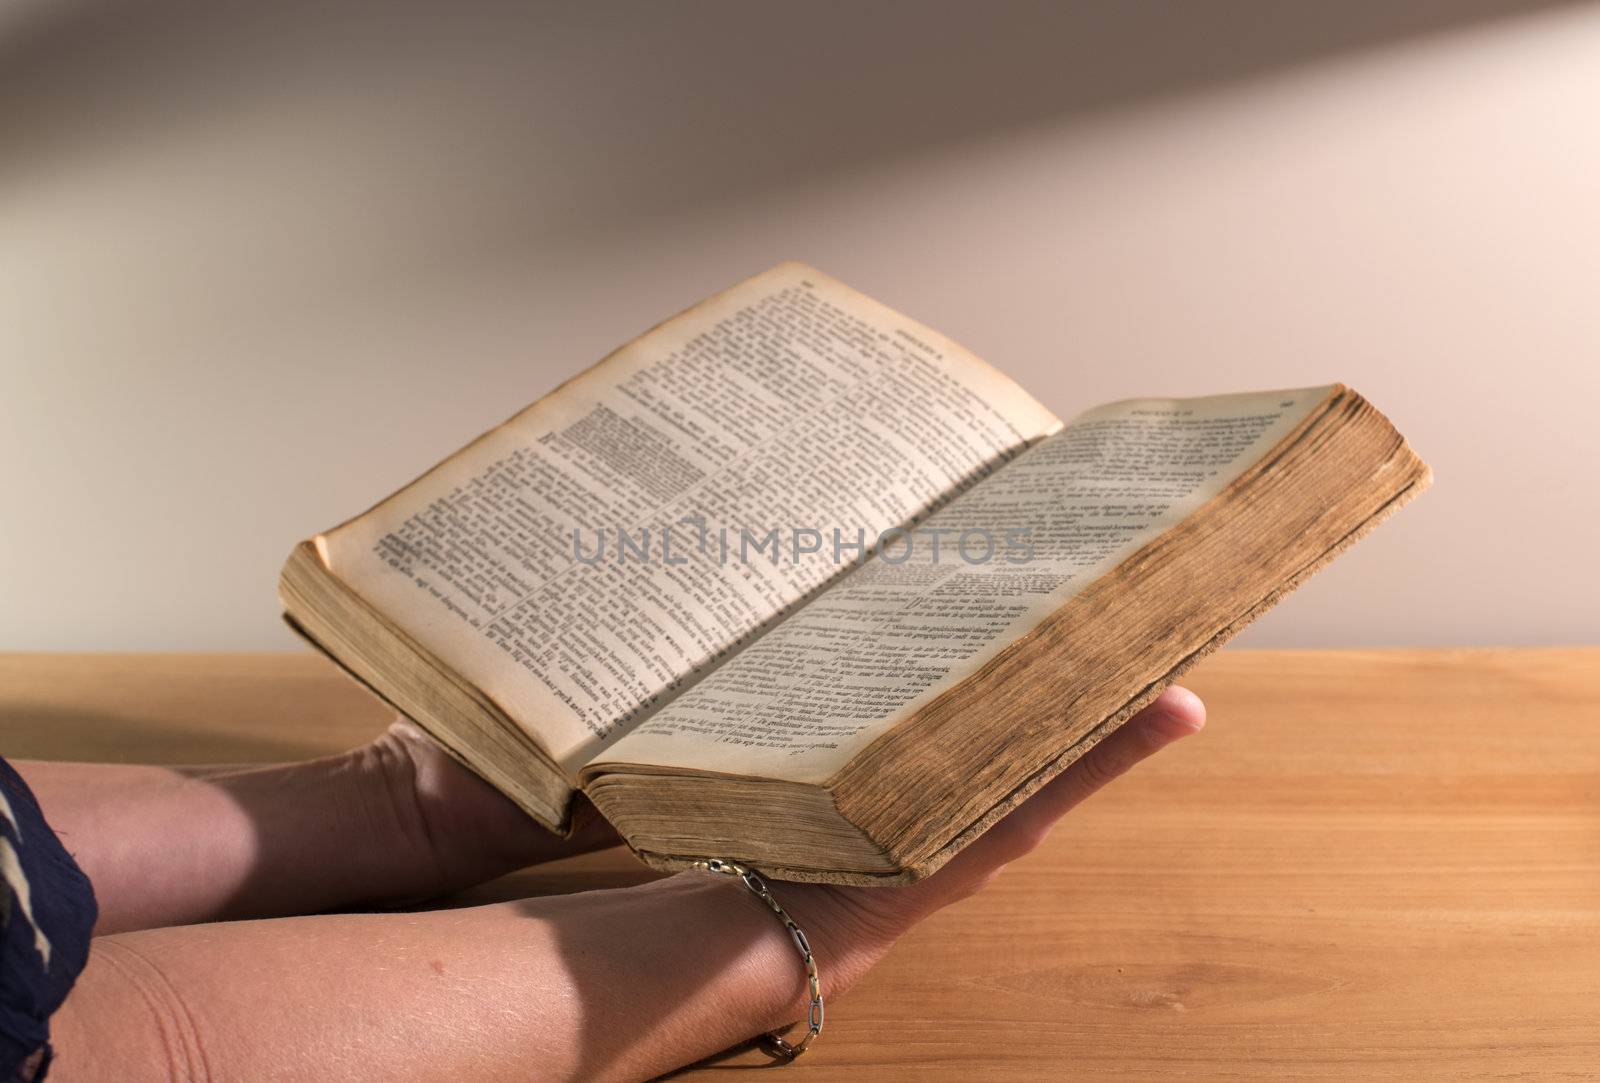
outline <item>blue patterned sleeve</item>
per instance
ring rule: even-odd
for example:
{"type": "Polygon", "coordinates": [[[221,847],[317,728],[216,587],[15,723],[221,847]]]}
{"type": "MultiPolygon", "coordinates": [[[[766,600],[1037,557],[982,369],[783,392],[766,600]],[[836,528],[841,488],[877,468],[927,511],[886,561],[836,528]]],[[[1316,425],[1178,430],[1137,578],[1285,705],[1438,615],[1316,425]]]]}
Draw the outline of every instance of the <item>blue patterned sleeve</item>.
{"type": "Polygon", "coordinates": [[[50,1064],[49,1021],[85,965],[97,909],[90,882],[46,822],[42,812],[24,781],[4,759],[0,759],[0,1083],[41,1083],[50,1064]]]}

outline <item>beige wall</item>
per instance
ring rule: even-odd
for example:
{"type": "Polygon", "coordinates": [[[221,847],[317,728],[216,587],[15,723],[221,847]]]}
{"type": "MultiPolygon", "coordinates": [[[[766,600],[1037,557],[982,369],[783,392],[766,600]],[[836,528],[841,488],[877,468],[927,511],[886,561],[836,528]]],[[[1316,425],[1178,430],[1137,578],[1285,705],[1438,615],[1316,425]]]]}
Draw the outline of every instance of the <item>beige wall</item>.
{"type": "Polygon", "coordinates": [[[715,289],[786,256],[806,259],[969,344],[1063,414],[1115,397],[1348,381],[1385,408],[1437,470],[1434,490],[1246,635],[1252,645],[1539,643],[1600,641],[1600,512],[1595,502],[1600,443],[1600,7],[1511,3],[619,6],[219,4],[39,4],[0,17],[0,649],[273,648],[292,645],[276,622],[273,577],[291,542],[353,512],[637,331],[715,289]]]}

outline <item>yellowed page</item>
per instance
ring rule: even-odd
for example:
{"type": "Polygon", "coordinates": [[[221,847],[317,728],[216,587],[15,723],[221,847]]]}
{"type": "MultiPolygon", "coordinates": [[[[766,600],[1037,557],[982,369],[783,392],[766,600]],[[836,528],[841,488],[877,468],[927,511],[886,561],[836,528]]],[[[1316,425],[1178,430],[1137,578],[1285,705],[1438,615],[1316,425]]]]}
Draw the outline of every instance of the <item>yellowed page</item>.
{"type": "Polygon", "coordinates": [[[1061,423],[1008,379],[954,343],[802,264],[787,263],[729,290],[651,331],[459,453],[367,514],[318,539],[320,550],[336,574],[424,647],[484,691],[571,771],[729,654],[747,637],[861,560],[860,542],[917,517],[1061,423]]]}
{"type": "Polygon", "coordinates": [[[801,782],[824,782],[881,733],[975,671],[1094,580],[1211,499],[1294,428],[1333,389],[1316,388],[1183,400],[1137,400],[1110,404],[1087,412],[936,512],[901,545],[890,546],[609,748],[597,762],[705,769],[801,782]]]}

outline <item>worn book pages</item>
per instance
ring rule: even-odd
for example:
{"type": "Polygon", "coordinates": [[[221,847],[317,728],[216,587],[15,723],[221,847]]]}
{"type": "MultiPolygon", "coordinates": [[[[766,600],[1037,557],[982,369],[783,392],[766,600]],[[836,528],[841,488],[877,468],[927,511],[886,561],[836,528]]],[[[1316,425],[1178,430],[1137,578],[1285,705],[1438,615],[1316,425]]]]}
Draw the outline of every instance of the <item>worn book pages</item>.
{"type": "Polygon", "coordinates": [[[804,265],[788,263],[711,299],[653,330],[458,453],[365,514],[316,539],[319,556],[334,576],[528,731],[569,775],[755,636],[857,565],[880,533],[911,522],[1061,426],[1057,419],[1008,379],[956,344],[804,265]]]}
{"type": "Polygon", "coordinates": [[[703,681],[657,712],[600,756],[585,776],[626,764],[708,771],[823,784],[875,738],[978,670],[1101,575],[1213,498],[1299,424],[1334,389],[1319,387],[1198,399],[1128,401],[1094,408],[974,486],[824,594],[810,601],[703,681]]]}
{"type": "Polygon", "coordinates": [[[706,854],[727,855],[779,878],[854,884],[906,882],[928,875],[1146,705],[1182,673],[1424,489],[1432,475],[1386,418],[1357,392],[1337,384],[1304,392],[1193,402],[1134,403],[1100,410],[1019,456],[924,524],[951,526],[958,543],[976,521],[1004,522],[1018,504],[1034,517],[1058,576],[1024,590],[944,574],[931,559],[912,574],[891,572],[881,554],[650,719],[583,772],[585,794],[644,861],[661,870],[681,869],[706,854]],[[805,628],[832,647],[801,643],[769,670],[742,675],[791,629],[805,628]],[[713,693],[724,697],[716,711],[676,729],[679,715],[713,693]],[[802,743],[780,734],[802,713],[802,743]],[[881,574],[889,584],[880,592],[855,589],[881,574]],[[854,597],[859,608],[828,611],[830,604],[854,597]],[[687,732],[693,745],[669,746],[687,732]]]}

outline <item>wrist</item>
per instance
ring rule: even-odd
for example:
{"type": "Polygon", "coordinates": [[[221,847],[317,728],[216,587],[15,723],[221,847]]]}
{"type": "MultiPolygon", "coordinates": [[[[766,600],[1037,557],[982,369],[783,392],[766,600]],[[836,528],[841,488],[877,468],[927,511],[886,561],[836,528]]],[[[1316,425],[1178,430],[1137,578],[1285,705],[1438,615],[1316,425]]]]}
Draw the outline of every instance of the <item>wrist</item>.
{"type": "Polygon", "coordinates": [[[340,793],[333,834],[338,840],[337,867],[342,866],[349,903],[399,905],[441,893],[452,878],[442,846],[438,845],[419,794],[415,765],[402,747],[384,737],[325,762],[332,773],[332,787],[340,793]]]}
{"type": "MultiPolygon", "coordinates": [[[[736,877],[692,871],[658,883],[661,889],[681,893],[692,900],[717,938],[744,946],[738,965],[744,977],[734,1001],[741,1016],[749,1020],[747,1036],[784,1029],[809,1017],[810,993],[804,959],[781,916],[736,877]]],[[[826,885],[765,881],[771,897],[802,933],[813,954],[824,1000],[845,992],[884,956],[898,937],[898,930],[851,905],[848,895],[826,885]]]]}
{"type": "Polygon", "coordinates": [[[362,905],[392,905],[426,893],[426,886],[438,878],[437,860],[402,764],[389,750],[371,745],[320,760],[216,774],[204,779],[204,785],[222,792],[249,817],[255,834],[249,873],[234,916],[268,916],[362,905]]]}
{"type": "Polygon", "coordinates": [[[342,754],[333,761],[347,795],[344,825],[352,859],[349,871],[357,875],[355,901],[395,906],[420,902],[472,886],[557,854],[566,842],[540,827],[492,788],[451,761],[426,738],[392,728],[373,742],[342,754]]]}
{"type": "MultiPolygon", "coordinates": [[[[857,890],[872,891],[883,889],[851,889],[819,884],[768,881],[769,889],[806,936],[818,963],[825,998],[838,995],[851,987],[887,954],[904,930],[867,909],[855,905],[852,893],[857,890]]],[[[773,922],[786,944],[788,939],[781,924],[773,922]]],[[[789,955],[796,955],[790,943],[789,955]]]]}
{"type": "Polygon", "coordinates": [[[435,896],[474,885],[534,864],[613,845],[620,841],[609,825],[580,793],[572,805],[570,831],[565,837],[546,829],[499,791],[451,758],[438,744],[412,724],[401,719],[370,744],[350,754],[377,771],[394,809],[391,825],[400,837],[400,852],[422,855],[410,868],[414,872],[412,894],[435,896]]]}

